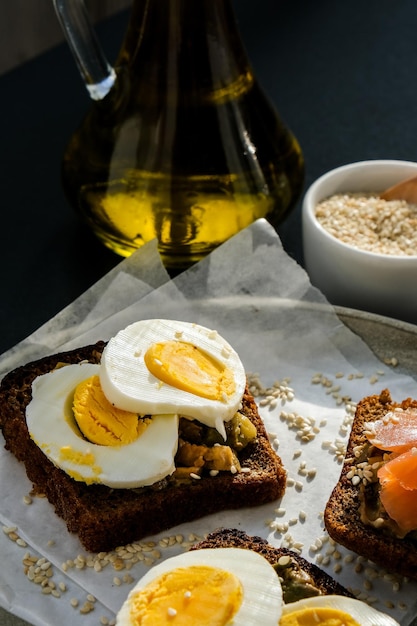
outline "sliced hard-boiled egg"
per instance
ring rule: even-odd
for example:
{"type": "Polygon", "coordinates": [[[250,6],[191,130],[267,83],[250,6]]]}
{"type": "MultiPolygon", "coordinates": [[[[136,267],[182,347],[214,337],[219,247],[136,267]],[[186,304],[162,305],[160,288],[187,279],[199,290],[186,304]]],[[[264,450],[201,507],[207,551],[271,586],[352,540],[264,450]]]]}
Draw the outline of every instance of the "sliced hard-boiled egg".
{"type": "Polygon", "coordinates": [[[172,320],[154,319],[136,322],[116,334],[109,342],[102,355],[100,375],[101,385],[106,396],[115,406],[127,411],[134,411],[142,415],[170,413],[175,412],[215,428],[225,437],[224,422],[230,420],[239,408],[246,384],[245,371],[239,356],[229,343],[216,332],[196,324],[172,320]]]}
{"type": "Polygon", "coordinates": [[[148,571],[132,590],[118,613],[116,622],[117,626],[136,626],[140,624],[144,626],[186,625],[205,626],[277,626],[281,615],[282,599],[282,590],[277,574],[271,565],[259,554],[248,550],[236,548],[218,548],[191,551],[165,560],[148,571]]]}
{"type": "Polygon", "coordinates": [[[120,410],[109,402],[102,391],[98,375],[94,375],[78,384],[74,392],[73,410],[75,419],[79,428],[87,440],[97,444],[113,446],[121,445],[130,443],[137,439],[150,423],[150,419],[139,419],[136,413],[120,410]]]}
{"type": "Polygon", "coordinates": [[[329,595],[306,598],[283,606],[280,626],[315,626],[319,624],[326,626],[399,626],[398,622],[386,614],[381,612],[365,603],[356,599],[338,595],[329,595]]]}
{"type": "MultiPolygon", "coordinates": [[[[140,487],[152,484],[173,473],[175,469],[174,459],[178,444],[178,418],[177,414],[154,415],[134,440],[124,445],[99,445],[84,438],[75,420],[72,406],[75,390],[78,384],[99,373],[100,365],[82,363],[64,366],[35,379],[32,386],[32,399],[26,408],[26,420],[31,438],[54,464],[62,469],[73,478],[89,484],[99,483],[116,488],[127,488],[140,487]]],[[[102,426],[108,429],[112,428],[111,419],[103,424],[96,424],[96,431],[102,426]]],[[[114,438],[108,435],[106,444],[114,438]]]]}

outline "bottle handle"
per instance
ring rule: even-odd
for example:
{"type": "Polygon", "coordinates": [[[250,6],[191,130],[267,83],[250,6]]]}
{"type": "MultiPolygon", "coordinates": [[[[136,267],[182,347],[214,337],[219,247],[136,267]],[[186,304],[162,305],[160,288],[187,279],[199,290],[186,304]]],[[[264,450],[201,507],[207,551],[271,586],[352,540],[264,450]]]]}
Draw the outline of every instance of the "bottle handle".
{"type": "Polygon", "coordinates": [[[94,100],[100,100],[104,98],[112,87],[116,79],[115,71],[108,61],[99,42],[85,5],[84,0],[52,0],[60,24],[90,96],[94,100]]]}

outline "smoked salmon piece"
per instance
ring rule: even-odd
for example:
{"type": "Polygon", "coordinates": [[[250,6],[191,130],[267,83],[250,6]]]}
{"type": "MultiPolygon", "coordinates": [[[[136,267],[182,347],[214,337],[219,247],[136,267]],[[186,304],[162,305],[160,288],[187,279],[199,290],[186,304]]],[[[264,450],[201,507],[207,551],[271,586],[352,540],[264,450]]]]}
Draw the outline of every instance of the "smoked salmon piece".
{"type": "Polygon", "coordinates": [[[417,459],[417,454],[410,451],[388,462],[382,466],[378,472],[378,477],[380,481],[380,496],[381,502],[390,518],[394,520],[405,534],[417,528],[417,490],[414,488],[407,488],[403,486],[402,482],[411,483],[415,483],[417,479],[409,480],[411,471],[409,454],[412,458],[412,465],[417,459]],[[388,467],[395,463],[395,467],[388,467]]]}
{"type": "Polygon", "coordinates": [[[379,449],[400,453],[404,452],[417,445],[417,409],[409,409],[403,410],[399,409],[395,409],[387,413],[385,417],[365,425],[369,428],[367,436],[368,440],[379,449]]]}
{"type": "Polygon", "coordinates": [[[369,441],[376,447],[389,453],[377,473],[380,484],[380,500],[390,518],[394,520],[404,534],[417,529],[417,409],[395,409],[389,412],[382,418],[366,424],[366,434],[369,441]]]}
{"type": "Polygon", "coordinates": [[[413,448],[403,453],[388,460],[378,471],[378,477],[382,484],[387,480],[395,479],[401,487],[407,490],[417,490],[417,448],[413,448]]]}

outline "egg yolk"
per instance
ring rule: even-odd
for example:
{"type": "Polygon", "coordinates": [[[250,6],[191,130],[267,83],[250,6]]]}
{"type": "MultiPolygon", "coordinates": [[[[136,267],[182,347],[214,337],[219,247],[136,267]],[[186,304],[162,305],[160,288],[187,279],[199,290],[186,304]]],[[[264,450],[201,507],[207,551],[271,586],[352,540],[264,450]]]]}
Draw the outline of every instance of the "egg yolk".
{"type": "Polygon", "coordinates": [[[175,626],[227,626],[232,623],[233,618],[240,606],[243,598],[243,593],[240,581],[235,575],[222,569],[199,565],[175,569],[162,575],[132,596],[130,613],[132,626],[163,626],[175,624],[175,626]]]}
{"type": "Polygon", "coordinates": [[[192,344],[178,341],[168,341],[150,345],[144,357],[145,363],[149,371],[158,379],[176,388],[207,399],[222,401],[235,392],[235,385],[232,371],[192,344]]]}
{"type": "Polygon", "coordinates": [[[73,413],[78,426],[83,435],[91,442],[99,445],[116,446],[128,444],[136,440],[146,428],[147,422],[139,419],[137,414],[122,410],[115,407],[108,401],[101,388],[99,376],[95,375],[78,384],[75,391],[73,405],[73,413]]]}
{"type": "Polygon", "coordinates": [[[330,607],[311,607],[289,613],[281,617],[279,624],[279,626],[316,626],[319,624],[326,626],[360,626],[360,624],[356,621],[347,613],[338,609],[330,607]]]}

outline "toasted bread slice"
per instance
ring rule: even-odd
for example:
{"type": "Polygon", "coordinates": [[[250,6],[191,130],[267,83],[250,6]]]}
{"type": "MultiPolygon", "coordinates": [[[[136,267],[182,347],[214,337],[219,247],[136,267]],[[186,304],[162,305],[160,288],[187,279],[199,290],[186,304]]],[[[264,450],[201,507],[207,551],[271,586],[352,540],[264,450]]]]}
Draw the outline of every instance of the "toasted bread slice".
{"type": "Polygon", "coordinates": [[[257,435],[238,455],[240,462],[248,469],[244,472],[221,472],[216,476],[203,475],[199,480],[190,479],[179,480],[171,476],[150,487],[134,489],[114,489],[101,485],[89,485],[75,480],[51,462],[30,437],[26,423],[25,410],[32,397],[32,383],[35,378],[52,370],[59,364],[86,361],[98,363],[105,344],[100,342],[93,345],[43,358],[16,369],[4,377],[0,389],[0,424],[6,443],[6,448],[25,464],[26,472],[36,491],[45,495],[54,507],[57,514],[64,519],[70,532],[76,533],[86,550],[94,552],[106,551],[167,529],[181,523],[191,521],[221,510],[255,506],[278,499],[283,495],[286,483],[286,472],[279,457],[272,448],[252,395],[245,389],[242,411],[256,427],[257,435]]]}
{"type": "Polygon", "coordinates": [[[195,545],[190,549],[222,548],[236,547],[255,551],[262,555],[270,563],[275,567],[281,580],[284,602],[288,603],[306,597],[317,595],[329,595],[334,594],[354,597],[351,593],[324,571],[294,551],[286,548],[274,547],[265,540],[257,536],[250,536],[241,530],[224,528],[210,533],[205,539],[195,545]]]}
{"type": "Polygon", "coordinates": [[[361,400],[357,406],[345,457],[340,477],[326,505],[324,518],[325,526],[330,536],[339,543],[391,571],[408,577],[417,578],[417,532],[410,533],[402,538],[396,533],[395,525],[381,507],[378,498],[378,480],[376,475],[363,479],[363,471],[372,449],[365,434],[365,424],[380,419],[389,411],[397,407],[417,407],[417,401],[408,399],[400,403],[393,402],[389,390],[383,390],[380,395],[369,396],[361,400]],[[354,475],[359,476],[354,480],[354,475]]]}

